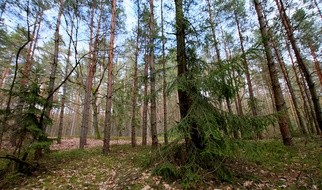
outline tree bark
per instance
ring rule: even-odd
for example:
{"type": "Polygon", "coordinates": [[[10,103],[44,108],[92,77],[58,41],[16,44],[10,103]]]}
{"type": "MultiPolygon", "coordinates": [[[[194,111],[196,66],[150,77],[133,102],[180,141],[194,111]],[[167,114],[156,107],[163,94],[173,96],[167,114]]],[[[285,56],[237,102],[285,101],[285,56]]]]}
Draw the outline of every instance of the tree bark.
{"type": "Polygon", "coordinates": [[[288,118],[285,101],[283,95],[278,79],[278,75],[276,65],[274,62],[271,50],[270,43],[271,36],[269,36],[269,35],[266,23],[264,19],[264,16],[262,7],[258,0],[253,0],[256,11],[258,18],[261,33],[265,50],[270,78],[272,85],[272,90],[274,95],[275,103],[276,110],[279,112],[278,121],[284,145],[291,145],[292,143],[291,136],[288,125],[288,118]]]}
{"type": "Polygon", "coordinates": [[[110,151],[110,146],[111,126],[111,113],[112,103],[113,83],[113,73],[114,45],[115,34],[116,22],[116,0],[112,0],[111,4],[112,4],[111,28],[110,34],[110,38],[108,56],[108,78],[106,102],[105,118],[104,129],[103,153],[103,154],[107,155],[110,151]]]}
{"type": "Polygon", "coordinates": [[[302,57],[300,53],[300,51],[297,45],[296,39],[294,38],[294,34],[293,29],[287,16],[285,10],[283,3],[281,0],[275,0],[276,4],[278,8],[281,20],[284,27],[287,33],[287,37],[290,42],[291,46],[293,50],[298,64],[303,73],[309,89],[313,104],[314,108],[315,116],[319,127],[322,132],[322,112],[319,100],[319,97],[317,96],[317,92],[311,75],[310,74],[309,70],[302,57]]]}
{"type": "Polygon", "coordinates": [[[168,132],[167,107],[167,97],[166,90],[167,84],[166,73],[166,69],[165,50],[165,46],[166,40],[165,42],[164,27],[164,23],[163,4],[163,0],[161,0],[161,30],[162,40],[162,62],[163,80],[163,86],[162,90],[163,102],[163,118],[164,136],[164,142],[167,146],[168,142],[168,132]]]}
{"type": "Polygon", "coordinates": [[[320,64],[317,58],[317,56],[314,50],[312,43],[309,43],[309,47],[311,56],[312,56],[316,72],[319,79],[320,85],[322,88],[322,72],[320,66],[320,64]]]}
{"type": "Polygon", "coordinates": [[[36,45],[36,41],[37,35],[36,37],[37,26],[41,27],[40,26],[40,21],[38,20],[41,20],[42,14],[41,12],[37,12],[36,15],[36,16],[33,29],[31,36],[31,40],[27,51],[26,58],[26,63],[22,71],[22,79],[21,84],[24,86],[26,86],[28,82],[29,78],[29,74],[31,70],[33,62],[32,59],[33,61],[32,55],[33,49],[36,45]],[[39,26],[38,24],[39,22],[39,26]]]}
{"type": "MultiPolygon", "coordinates": [[[[41,115],[40,121],[39,121],[41,129],[45,132],[47,127],[44,123],[44,121],[45,117],[49,118],[51,110],[52,110],[54,97],[55,89],[55,82],[57,69],[58,63],[59,46],[60,38],[59,34],[61,22],[61,17],[63,12],[65,0],[60,0],[60,5],[58,14],[57,19],[55,32],[54,37],[54,58],[53,62],[51,66],[51,71],[49,80],[48,91],[48,96],[41,115]]],[[[36,159],[38,159],[42,157],[42,148],[38,148],[35,150],[34,157],[36,159]]],[[[42,139],[45,137],[40,137],[39,139],[35,139],[41,142],[42,141],[47,139],[42,139]]]]}
{"type": "Polygon", "coordinates": [[[156,109],[156,99],[155,80],[155,68],[154,63],[155,65],[154,56],[154,0],[150,0],[150,44],[149,42],[150,49],[149,54],[150,60],[149,58],[150,64],[150,83],[151,103],[151,113],[150,117],[151,127],[151,131],[152,145],[153,147],[157,147],[158,145],[157,128],[156,109]]]}
{"type": "MultiPolygon", "coordinates": [[[[61,144],[62,133],[63,129],[64,117],[65,104],[66,100],[67,84],[66,81],[63,86],[63,92],[61,102],[61,109],[59,119],[59,124],[57,138],[57,143],[60,144],[61,144]]],[[[70,59],[71,53],[71,46],[73,33],[74,27],[73,19],[75,18],[72,18],[72,22],[71,27],[70,36],[68,48],[66,64],[65,69],[65,77],[63,78],[66,78],[68,74],[69,70],[70,59]]]]}
{"type": "Polygon", "coordinates": [[[304,135],[308,134],[306,127],[303,120],[302,114],[300,113],[298,103],[294,92],[293,87],[289,78],[289,75],[285,67],[285,65],[284,61],[283,61],[279,51],[276,46],[276,42],[272,40],[273,41],[272,43],[273,47],[276,57],[281,69],[284,79],[286,82],[294,107],[296,115],[296,117],[299,123],[299,127],[304,135]]]}
{"type": "Polygon", "coordinates": [[[91,103],[92,99],[91,100],[92,94],[93,78],[95,74],[96,67],[96,63],[93,60],[94,55],[93,44],[93,33],[94,23],[95,5],[95,1],[92,1],[91,6],[91,14],[90,29],[89,50],[88,57],[87,76],[85,86],[84,108],[83,110],[81,124],[80,139],[80,144],[78,148],[83,149],[86,144],[87,140],[87,137],[90,114],[91,103]]]}
{"type": "Polygon", "coordinates": [[[136,115],[137,105],[136,107],[137,101],[137,85],[138,71],[137,73],[138,68],[138,64],[139,46],[140,28],[140,1],[138,0],[137,3],[137,12],[138,16],[137,21],[136,45],[135,50],[134,71],[133,82],[132,103],[132,109],[131,128],[131,143],[132,147],[135,147],[136,145],[136,115]]]}
{"type": "MultiPolygon", "coordinates": [[[[186,23],[183,11],[183,0],[175,0],[175,9],[176,31],[177,53],[177,77],[179,81],[188,81],[187,76],[189,73],[186,52],[185,36],[186,36],[186,23]]],[[[178,88],[179,109],[180,111],[181,119],[184,119],[185,117],[189,117],[189,111],[191,107],[193,101],[191,95],[193,88],[192,84],[185,84],[184,88],[178,88]]],[[[197,126],[196,122],[191,117],[191,121],[187,124],[190,125],[188,130],[190,134],[185,137],[185,142],[188,148],[191,144],[198,149],[204,149],[205,146],[202,140],[203,137],[197,126]]]]}
{"type": "Polygon", "coordinates": [[[147,53],[145,53],[145,57],[144,62],[145,60],[144,75],[144,88],[143,103],[142,120],[142,145],[147,145],[147,122],[148,104],[149,100],[148,95],[148,74],[149,62],[147,58],[147,53]]]}

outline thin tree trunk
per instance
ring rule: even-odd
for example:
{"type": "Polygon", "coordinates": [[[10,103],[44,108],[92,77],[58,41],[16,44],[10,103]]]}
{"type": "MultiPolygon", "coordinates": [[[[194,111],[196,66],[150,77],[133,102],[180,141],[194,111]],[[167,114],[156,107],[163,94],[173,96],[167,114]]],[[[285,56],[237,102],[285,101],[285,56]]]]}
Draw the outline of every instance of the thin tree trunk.
{"type": "Polygon", "coordinates": [[[298,64],[300,68],[303,73],[309,89],[313,104],[314,108],[315,116],[319,127],[322,132],[322,112],[319,100],[316,89],[308,68],[306,64],[304,62],[299,49],[296,43],[296,39],[294,38],[294,34],[293,29],[286,14],[284,6],[282,1],[280,0],[275,0],[276,4],[277,5],[282,23],[287,33],[287,37],[290,42],[291,46],[293,50],[298,64]]]}
{"type": "Polygon", "coordinates": [[[273,48],[282,72],[284,79],[286,82],[294,107],[296,114],[296,118],[298,121],[300,126],[299,127],[304,135],[305,135],[308,133],[306,129],[306,127],[304,123],[303,118],[299,110],[299,108],[297,100],[294,92],[293,87],[289,78],[289,75],[285,67],[285,65],[284,61],[283,61],[279,51],[276,46],[276,42],[272,40],[272,42],[273,48]]]}
{"type": "Polygon", "coordinates": [[[116,0],[112,0],[111,4],[112,4],[111,28],[110,34],[110,38],[108,56],[108,78],[106,102],[105,118],[104,129],[103,153],[103,154],[107,155],[110,151],[110,146],[111,126],[111,114],[112,102],[113,82],[113,69],[114,49],[115,30],[116,24],[116,0]]]}
{"type": "Polygon", "coordinates": [[[96,65],[93,59],[94,50],[93,49],[93,33],[94,23],[95,5],[95,1],[92,1],[91,6],[91,15],[90,28],[89,51],[88,58],[87,75],[85,87],[84,107],[82,117],[81,125],[80,140],[80,144],[78,148],[83,149],[87,142],[87,132],[88,134],[90,112],[91,102],[92,93],[93,79],[95,72],[96,65]]]}
{"type": "MultiPolygon", "coordinates": [[[[41,126],[41,130],[46,131],[46,126],[44,122],[45,117],[50,117],[50,113],[52,109],[53,105],[54,96],[55,90],[54,86],[55,86],[56,73],[57,71],[58,62],[59,46],[60,38],[59,34],[61,21],[61,17],[63,12],[64,4],[65,0],[60,0],[59,14],[58,12],[56,27],[54,37],[54,58],[53,62],[51,66],[51,71],[49,80],[48,91],[48,97],[43,109],[44,109],[39,122],[41,126]]],[[[34,157],[36,159],[38,159],[42,157],[42,148],[38,148],[35,150],[34,157]]],[[[36,140],[40,141],[40,142],[47,139],[43,139],[43,137],[39,137],[41,138],[36,140]]]]}
{"type": "Polygon", "coordinates": [[[215,24],[213,20],[212,10],[211,7],[210,0],[207,0],[208,11],[209,17],[209,22],[211,26],[212,36],[212,37],[214,41],[214,45],[217,58],[217,62],[218,61],[220,65],[221,63],[221,58],[220,53],[219,46],[216,35],[215,28],[215,24]]]}
{"type": "Polygon", "coordinates": [[[292,144],[291,135],[289,131],[288,122],[288,118],[285,101],[283,95],[278,79],[278,75],[276,65],[275,65],[271,50],[270,43],[270,38],[267,27],[266,23],[265,23],[263,11],[262,7],[258,0],[254,0],[254,3],[260,26],[261,36],[262,34],[263,43],[265,50],[270,78],[272,84],[272,88],[274,95],[276,111],[280,112],[278,119],[280,130],[282,137],[284,145],[290,145],[292,144]]]}
{"type": "Polygon", "coordinates": [[[312,56],[315,67],[315,69],[319,79],[320,85],[322,88],[322,72],[320,66],[320,64],[317,58],[317,56],[314,50],[312,43],[310,43],[309,46],[311,56],[312,56]]]}
{"type": "Polygon", "coordinates": [[[147,58],[147,54],[145,52],[145,59],[144,76],[144,88],[143,103],[142,120],[142,145],[147,145],[147,123],[148,105],[149,100],[148,97],[148,74],[149,62],[147,58]]]}
{"type": "MultiPolygon", "coordinates": [[[[57,138],[57,143],[60,144],[61,144],[62,133],[64,120],[64,114],[66,98],[67,87],[67,83],[65,82],[63,85],[63,92],[61,102],[61,109],[59,119],[59,124],[57,138]]],[[[74,25],[72,20],[70,35],[69,43],[68,48],[66,64],[65,69],[65,78],[67,77],[69,72],[69,68],[71,52],[71,46],[73,33],[74,25]]],[[[73,17],[72,19],[74,19],[73,17]]]]}
{"type": "MultiPolygon", "coordinates": [[[[249,95],[249,100],[250,98],[249,104],[253,116],[257,116],[258,115],[256,105],[256,101],[253,90],[251,78],[249,70],[248,62],[246,56],[246,54],[244,46],[244,38],[242,33],[241,30],[240,22],[236,11],[234,11],[234,17],[236,24],[238,32],[239,40],[242,53],[242,57],[244,66],[246,79],[247,87],[249,95]]],[[[263,135],[260,131],[257,135],[259,139],[263,139],[263,135]]]]}
{"type": "Polygon", "coordinates": [[[314,121],[311,123],[314,123],[312,130],[313,133],[317,132],[317,135],[319,135],[319,129],[317,121],[316,116],[314,113],[314,107],[312,102],[310,98],[310,94],[307,87],[307,83],[305,82],[305,78],[303,72],[302,73],[300,69],[299,72],[299,73],[301,77],[300,80],[301,78],[301,83],[303,87],[303,91],[307,100],[308,104],[310,109],[309,108],[311,115],[311,119],[314,121]]]}
{"type": "MultiPolygon", "coordinates": [[[[93,127],[96,140],[97,139],[101,139],[99,130],[98,121],[98,114],[99,116],[98,107],[98,99],[97,94],[100,87],[100,85],[104,75],[104,74],[105,73],[101,74],[101,78],[98,85],[94,91],[92,89],[91,91],[93,99],[91,102],[92,103],[93,115],[92,113],[93,123],[93,127]]],[[[97,25],[97,29],[95,37],[92,60],[92,63],[94,71],[93,78],[92,80],[96,80],[95,79],[94,75],[96,71],[97,57],[99,49],[99,41],[101,22],[103,11],[103,4],[104,3],[100,2],[100,12],[98,21],[97,25]]]]}
{"type": "Polygon", "coordinates": [[[165,45],[166,41],[164,33],[164,23],[163,4],[163,0],[161,0],[161,22],[162,48],[162,62],[163,80],[163,89],[162,93],[163,97],[163,118],[164,136],[164,143],[167,144],[168,144],[168,132],[167,108],[167,97],[166,90],[167,84],[166,73],[166,69],[165,50],[165,45]]]}
{"type": "MultiPolygon", "coordinates": [[[[22,71],[22,79],[21,83],[23,86],[27,85],[29,78],[29,74],[31,70],[33,62],[32,61],[32,55],[33,47],[36,46],[36,42],[35,40],[37,28],[40,17],[43,14],[39,12],[37,12],[34,24],[33,30],[31,36],[31,43],[29,45],[26,56],[26,63],[22,71]]],[[[40,25],[39,26],[40,28],[40,25]]]]}
{"type": "Polygon", "coordinates": [[[132,109],[131,128],[131,141],[132,147],[135,147],[136,145],[136,115],[137,105],[136,107],[137,101],[137,95],[136,97],[137,91],[137,85],[138,71],[137,73],[138,68],[138,64],[139,46],[140,28],[140,1],[138,0],[137,3],[137,12],[138,16],[137,21],[137,31],[135,52],[134,69],[133,87],[132,102],[132,109]]]}
{"type": "Polygon", "coordinates": [[[253,116],[257,116],[257,111],[256,107],[255,98],[252,86],[252,83],[249,70],[248,62],[247,60],[245,51],[244,46],[244,38],[241,31],[240,24],[236,11],[234,11],[234,16],[238,31],[240,44],[241,49],[242,53],[243,62],[245,70],[246,80],[249,94],[250,100],[250,106],[252,113],[253,116]]]}
{"type": "Polygon", "coordinates": [[[151,103],[151,113],[150,117],[151,127],[151,131],[152,145],[153,147],[157,147],[158,145],[157,128],[156,113],[156,99],[155,80],[155,68],[154,63],[155,65],[154,56],[154,0],[150,0],[150,40],[149,44],[150,48],[149,54],[150,60],[149,58],[150,64],[150,83],[151,103]]]}
{"type": "Polygon", "coordinates": [[[99,115],[97,101],[98,101],[96,92],[95,94],[93,94],[92,108],[93,110],[93,127],[94,131],[95,139],[101,139],[100,130],[99,132],[98,116],[99,115]]]}
{"type": "MultiPolygon", "coordinates": [[[[322,20],[322,12],[318,5],[319,5],[316,0],[312,0],[314,4],[318,11],[320,17],[322,20]]],[[[321,2],[321,1],[320,0],[320,2],[321,2]]]]}

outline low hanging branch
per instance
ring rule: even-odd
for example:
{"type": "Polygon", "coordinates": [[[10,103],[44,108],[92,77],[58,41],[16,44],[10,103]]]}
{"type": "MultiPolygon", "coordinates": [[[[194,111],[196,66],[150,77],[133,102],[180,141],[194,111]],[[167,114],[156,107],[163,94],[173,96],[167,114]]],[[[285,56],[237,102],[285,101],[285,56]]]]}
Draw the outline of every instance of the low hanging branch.
{"type": "Polygon", "coordinates": [[[1,156],[0,159],[6,159],[12,161],[13,161],[18,164],[18,170],[16,171],[29,175],[31,175],[33,171],[34,171],[38,168],[39,164],[38,163],[32,164],[23,160],[24,159],[19,159],[19,158],[13,155],[8,155],[4,156],[1,156]]]}

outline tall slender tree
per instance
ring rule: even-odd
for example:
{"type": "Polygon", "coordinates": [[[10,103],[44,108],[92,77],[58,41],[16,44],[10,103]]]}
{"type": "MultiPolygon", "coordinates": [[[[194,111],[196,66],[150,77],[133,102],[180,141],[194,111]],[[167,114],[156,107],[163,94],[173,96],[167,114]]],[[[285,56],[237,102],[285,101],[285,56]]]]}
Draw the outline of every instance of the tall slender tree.
{"type": "Polygon", "coordinates": [[[156,147],[158,146],[157,127],[157,121],[156,114],[157,116],[156,99],[156,92],[155,88],[156,84],[155,79],[155,70],[154,51],[154,31],[154,0],[150,0],[150,40],[149,44],[150,48],[149,54],[150,70],[150,83],[151,103],[151,116],[150,114],[151,129],[152,146],[156,147]]]}
{"type": "Polygon", "coordinates": [[[166,69],[165,50],[165,45],[166,41],[164,31],[164,23],[163,4],[163,0],[161,0],[161,29],[162,47],[162,62],[163,80],[163,86],[162,90],[163,102],[163,118],[164,136],[164,143],[167,144],[168,144],[168,131],[167,106],[167,95],[166,90],[167,84],[166,73],[166,69]]]}
{"type": "MultiPolygon", "coordinates": [[[[61,100],[61,108],[60,113],[58,130],[57,139],[57,143],[60,144],[61,144],[62,135],[63,131],[64,118],[65,110],[66,97],[67,89],[67,85],[66,81],[63,85],[63,92],[61,100]]],[[[65,69],[65,74],[64,72],[65,78],[68,76],[71,53],[71,50],[72,38],[74,30],[74,13],[71,19],[71,23],[70,36],[68,46],[66,62],[65,69]]],[[[67,21],[66,19],[66,23],[67,25],[67,21]]]]}
{"type": "Polygon", "coordinates": [[[277,5],[281,21],[286,31],[288,40],[290,41],[291,46],[293,50],[298,64],[303,73],[309,89],[314,108],[315,116],[319,127],[322,132],[322,112],[321,107],[314,82],[307,66],[304,62],[303,58],[298,47],[297,42],[294,36],[294,30],[290,22],[285,10],[284,4],[282,0],[275,0],[276,5],[277,5]]]}
{"type": "Polygon", "coordinates": [[[267,22],[266,24],[262,6],[259,0],[253,0],[253,1],[258,18],[261,34],[266,56],[268,67],[271,83],[274,96],[276,111],[280,112],[278,118],[279,125],[284,145],[291,145],[292,143],[291,136],[288,125],[288,118],[285,101],[283,95],[282,90],[280,84],[278,80],[278,75],[276,65],[273,58],[271,50],[270,41],[271,36],[269,34],[267,26],[267,22]]]}
{"type": "Polygon", "coordinates": [[[137,101],[137,87],[138,69],[138,64],[139,48],[140,30],[140,1],[138,0],[137,3],[137,24],[136,37],[136,41],[134,65],[133,87],[132,102],[132,109],[131,128],[131,141],[132,147],[135,147],[136,145],[136,115],[137,105],[136,107],[137,101]]]}
{"type": "Polygon", "coordinates": [[[116,29],[116,0],[112,0],[111,4],[112,8],[111,22],[110,39],[108,53],[108,73],[107,86],[106,107],[105,114],[104,131],[103,150],[103,154],[107,155],[110,151],[110,146],[111,126],[112,126],[111,121],[112,102],[113,84],[113,80],[114,50],[115,31],[116,29]]]}
{"type": "Polygon", "coordinates": [[[87,75],[85,86],[84,108],[84,110],[83,108],[81,127],[80,138],[80,144],[78,148],[83,149],[86,144],[87,140],[87,135],[89,123],[90,109],[92,93],[93,79],[95,72],[96,68],[96,64],[93,61],[94,50],[93,49],[93,36],[95,9],[96,5],[96,1],[92,1],[91,4],[91,11],[90,15],[91,15],[89,30],[90,29],[89,50],[88,56],[87,75]]]}

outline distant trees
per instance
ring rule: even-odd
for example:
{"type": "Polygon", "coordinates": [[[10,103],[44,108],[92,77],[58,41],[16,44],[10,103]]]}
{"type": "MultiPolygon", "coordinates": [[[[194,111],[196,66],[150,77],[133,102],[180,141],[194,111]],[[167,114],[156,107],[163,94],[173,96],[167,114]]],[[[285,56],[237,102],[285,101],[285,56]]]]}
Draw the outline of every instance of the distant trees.
{"type": "Polygon", "coordinates": [[[109,142],[113,136],[131,136],[131,145],[136,146],[139,139],[143,146],[151,142],[154,148],[160,143],[169,144],[181,131],[186,143],[202,150],[217,143],[216,139],[267,137],[281,135],[285,145],[291,145],[291,132],[298,132],[308,135],[321,132],[321,106],[319,96],[322,83],[320,43],[321,32],[318,26],[321,21],[317,1],[293,2],[274,0],[275,4],[271,7],[266,1],[209,1],[199,2],[142,0],[134,2],[130,6],[114,1],[61,1],[52,2],[46,1],[20,1],[15,7],[12,1],[1,2],[0,41],[0,116],[1,120],[0,139],[9,140],[20,147],[28,144],[19,134],[33,133],[30,138],[37,142],[38,152],[46,147],[40,145],[48,136],[56,136],[59,143],[64,136],[80,136],[79,148],[85,148],[87,137],[101,138],[100,133],[104,133],[104,142],[103,153],[107,155],[110,150],[109,142]],[[133,27],[124,16],[132,9],[138,14],[133,27]],[[281,134],[274,134],[271,126],[278,123],[270,120],[271,116],[278,119],[281,134]],[[248,15],[254,14],[252,9],[245,9],[249,5],[257,11],[259,28],[256,19],[248,15]],[[295,5],[309,5],[297,10],[295,5]],[[48,17],[48,12],[55,13],[56,17],[48,17]],[[173,12],[176,18],[172,18],[168,11],[173,12]],[[294,125],[299,127],[292,130],[288,129],[294,125]]]}

